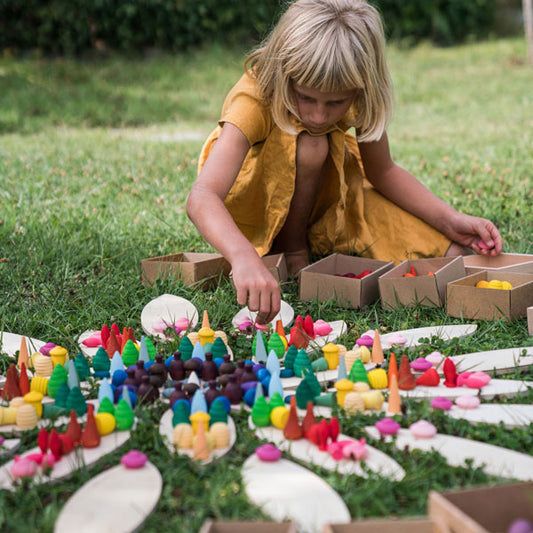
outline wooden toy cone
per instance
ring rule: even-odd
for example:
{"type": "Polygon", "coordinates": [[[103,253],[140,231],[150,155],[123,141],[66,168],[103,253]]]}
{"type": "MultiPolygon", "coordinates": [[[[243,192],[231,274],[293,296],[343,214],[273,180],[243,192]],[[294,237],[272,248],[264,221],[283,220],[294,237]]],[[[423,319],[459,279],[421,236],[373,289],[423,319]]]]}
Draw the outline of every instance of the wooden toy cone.
{"type": "Polygon", "coordinates": [[[393,414],[397,414],[401,413],[401,398],[399,393],[398,384],[398,378],[397,374],[392,374],[389,383],[389,389],[388,408],[388,412],[393,414]]]}
{"type": "Polygon", "coordinates": [[[193,460],[205,460],[209,459],[210,454],[209,450],[206,436],[205,431],[204,421],[200,419],[198,426],[196,437],[193,448],[193,460]]]}
{"type": "Polygon", "coordinates": [[[296,400],[295,396],[291,396],[291,404],[289,413],[289,417],[283,431],[285,438],[291,440],[296,440],[302,438],[303,432],[298,420],[298,417],[296,409],[296,400]]]}
{"type": "Polygon", "coordinates": [[[416,381],[412,373],[409,361],[406,355],[403,353],[401,360],[398,376],[398,385],[399,389],[406,390],[413,390],[416,386],[416,381]]]}
{"type": "Polygon", "coordinates": [[[29,359],[26,338],[25,336],[22,336],[17,365],[17,366],[20,370],[23,363],[28,369],[29,359]]]}
{"type": "Polygon", "coordinates": [[[281,338],[282,337],[286,337],[285,330],[284,332],[283,324],[281,319],[277,319],[276,322],[275,330],[281,338]]]}
{"type": "Polygon", "coordinates": [[[133,343],[136,344],[137,344],[133,330],[132,326],[131,328],[130,326],[128,329],[128,337],[130,341],[131,339],[133,343]]]}
{"type": "Polygon", "coordinates": [[[122,338],[122,340],[120,352],[121,354],[123,350],[126,343],[129,339],[128,329],[125,326],[123,329],[122,338]]]}
{"type": "Polygon", "coordinates": [[[101,335],[102,345],[106,350],[108,341],[109,341],[110,333],[109,327],[105,324],[104,324],[101,330],[101,335]]]}
{"type": "Polygon", "coordinates": [[[207,310],[204,310],[203,313],[202,324],[202,328],[210,328],[210,323],[207,310]]]}
{"type": "Polygon", "coordinates": [[[306,414],[302,422],[302,428],[303,434],[307,439],[307,435],[311,427],[317,423],[314,413],[313,405],[312,401],[307,401],[306,414]]]}
{"type": "Polygon", "coordinates": [[[398,382],[398,369],[396,357],[394,352],[391,352],[388,363],[388,379],[389,385],[391,382],[391,377],[394,373],[395,374],[398,382]]]}
{"type": "Polygon", "coordinates": [[[384,361],[384,356],[383,352],[379,333],[377,328],[375,331],[371,357],[371,361],[376,364],[382,364],[384,361]]]}
{"type": "Polygon", "coordinates": [[[107,345],[106,351],[109,357],[112,358],[116,351],[121,352],[121,348],[119,343],[114,329],[111,329],[110,334],[110,336],[107,345]]]}
{"type": "Polygon", "coordinates": [[[24,396],[26,394],[30,392],[30,382],[27,373],[26,369],[26,365],[23,361],[20,368],[19,385],[19,387],[22,395],[24,396]]]}
{"type": "Polygon", "coordinates": [[[92,404],[88,404],[87,416],[87,420],[81,436],[81,443],[84,448],[91,448],[99,446],[101,441],[101,437],[97,427],[96,421],[94,417],[94,409],[92,404]]]}
{"type": "Polygon", "coordinates": [[[68,435],[72,442],[76,445],[80,443],[82,435],[82,430],[80,425],[77,419],[76,411],[72,409],[70,412],[70,419],[65,434],[68,435]]]}

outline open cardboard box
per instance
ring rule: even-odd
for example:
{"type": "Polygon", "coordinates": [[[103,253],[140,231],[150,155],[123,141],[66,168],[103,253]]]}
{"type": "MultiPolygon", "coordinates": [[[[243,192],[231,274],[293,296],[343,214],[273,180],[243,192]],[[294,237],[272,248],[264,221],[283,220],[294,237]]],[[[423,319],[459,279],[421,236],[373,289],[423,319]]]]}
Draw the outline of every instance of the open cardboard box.
{"type": "Polygon", "coordinates": [[[379,278],[379,287],[383,308],[392,308],[401,305],[414,305],[418,303],[425,306],[434,307],[442,307],[446,300],[446,290],[447,284],[465,276],[465,271],[462,257],[441,258],[434,258],[407,260],[386,273],[379,278]],[[414,277],[404,277],[405,274],[410,272],[412,266],[418,275],[414,277]],[[427,274],[433,271],[433,275],[427,274]]]}
{"type": "Polygon", "coordinates": [[[331,299],[335,299],[338,305],[349,308],[360,308],[377,300],[379,296],[378,283],[378,278],[393,267],[393,263],[358,257],[335,253],[306,267],[300,271],[300,284],[299,299],[304,301],[309,300],[317,300],[321,302],[331,299]],[[347,273],[359,274],[366,270],[371,270],[370,274],[360,279],[344,277],[347,273]]]}
{"type": "Polygon", "coordinates": [[[533,275],[510,272],[492,271],[479,272],[448,284],[447,293],[447,313],[452,316],[462,318],[491,320],[504,318],[512,320],[526,315],[527,308],[533,301],[533,275]],[[475,286],[480,280],[490,281],[496,279],[502,281],[507,281],[514,287],[509,290],[505,290],[486,288],[479,288],[475,286]]]}
{"type": "Polygon", "coordinates": [[[298,530],[295,524],[291,522],[275,523],[277,522],[241,522],[237,521],[233,522],[229,521],[211,521],[209,520],[204,522],[199,532],[200,533],[248,533],[252,532],[257,533],[298,533],[298,530]]]}
{"type": "Polygon", "coordinates": [[[196,285],[200,288],[206,289],[217,283],[221,275],[224,276],[229,274],[230,269],[230,265],[222,255],[214,253],[200,253],[184,252],[145,259],[141,260],[141,280],[146,285],[151,285],[159,278],[171,277],[179,279],[186,285],[196,285]]]}
{"type": "Polygon", "coordinates": [[[485,270],[514,269],[528,263],[531,270],[523,273],[533,273],[533,255],[526,254],[503,253],[497,256],[479,255],[470,255],[464,257],[464,263],[467,276],[468,275],[485,270]]]}
{"type": "Polygon", "coordinates": [[[323,533],[434,533],[433,523],[425,517],[418,519],[375,520],[368,520],[360,521],[344,524],[326,524],[323,528],[323,533]]]}
{"type": "Polygon", "coordinates": [[[285,256],[282,252],[278,254],[275,254],[263,256],[262,260],[265,265],[271,273],[278,283],[288,281],[288,273],[286,261],[285,256]]]}
{"type": "Polygon", "coordinates": [[[533,482],[520,483],[441,493],[430,491],[428,508],[429,512],[429,518],[433,521],[436,533],[503,533],[508,531],[510,525],[515,519],[522,518],[533,522],[533,482]]]}

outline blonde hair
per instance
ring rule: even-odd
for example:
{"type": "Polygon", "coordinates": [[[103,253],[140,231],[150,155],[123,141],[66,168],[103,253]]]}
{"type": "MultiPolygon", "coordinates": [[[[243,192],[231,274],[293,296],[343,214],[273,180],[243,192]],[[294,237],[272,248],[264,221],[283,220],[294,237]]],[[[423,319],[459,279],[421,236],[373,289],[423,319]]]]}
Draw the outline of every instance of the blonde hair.
{"type": "Polygon", "coordinates": [[[385,57],[385,39],[380,16],[376,9],[363,0],[298,0],[290,5],[262,46],[249,55],[245,63],[245,69],[257,79],[264,102],[271,106],[274,121],[284,132],[297,133],[290,119],[290,113],[299,118],[293,87],[293,83],[326,92],[337,92],[356,89],[353,107],[356,116],[351,126],[357,127],[359,140],[371,141],[380,139],[390,121],[393,106],[392,85],[385,57]]]}

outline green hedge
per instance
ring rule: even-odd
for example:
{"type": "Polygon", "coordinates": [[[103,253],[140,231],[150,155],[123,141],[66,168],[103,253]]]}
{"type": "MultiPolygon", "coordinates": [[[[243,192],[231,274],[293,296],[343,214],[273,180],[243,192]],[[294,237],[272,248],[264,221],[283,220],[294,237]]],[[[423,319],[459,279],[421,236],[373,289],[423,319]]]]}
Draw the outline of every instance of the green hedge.
{"type": "MultiPolygon", "coordinates": [[[[45,53],[75,55],[94,48],[101,48],[126,51],[140,51],[152,47],[182,51],[214,40],[226,43],[252,43],[264,36],[280,12],[284,0],[0,0],[0,49],[23,50],[38,49],[45,53]]],[[[445,45],[457,43],[471,36],[480,37],[487,35],[493,25],[496,0],[371,0],[382,12],[388,37],[416,42],[424,38],[445,45]]]]}

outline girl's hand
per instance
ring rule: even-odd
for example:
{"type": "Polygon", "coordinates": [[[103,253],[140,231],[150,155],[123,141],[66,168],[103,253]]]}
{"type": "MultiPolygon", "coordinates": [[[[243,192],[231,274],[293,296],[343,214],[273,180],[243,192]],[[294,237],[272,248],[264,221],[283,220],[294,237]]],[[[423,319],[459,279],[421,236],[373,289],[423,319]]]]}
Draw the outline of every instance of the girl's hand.
{"type": "Polygon", "coordinates": [[[257,259],[242,259],[232,265],[232,276],[235,287],[237,291],[237,300],[240,305],[248,305],[249,310],[258,313],[256,320],[259,324],[267,324],[273,320],[280,310],[281,300],[280,289],[278,283],[258,256],[257,259]]]}
{"type": "Polygon", "coordinates": [[[478,254],[495,256],[501,253],[503,244],[501,236],[495,225],[489,220],[460,213],[457,213],[447,222],[445,234],[453,241],[472,249],[478,254]]]}

